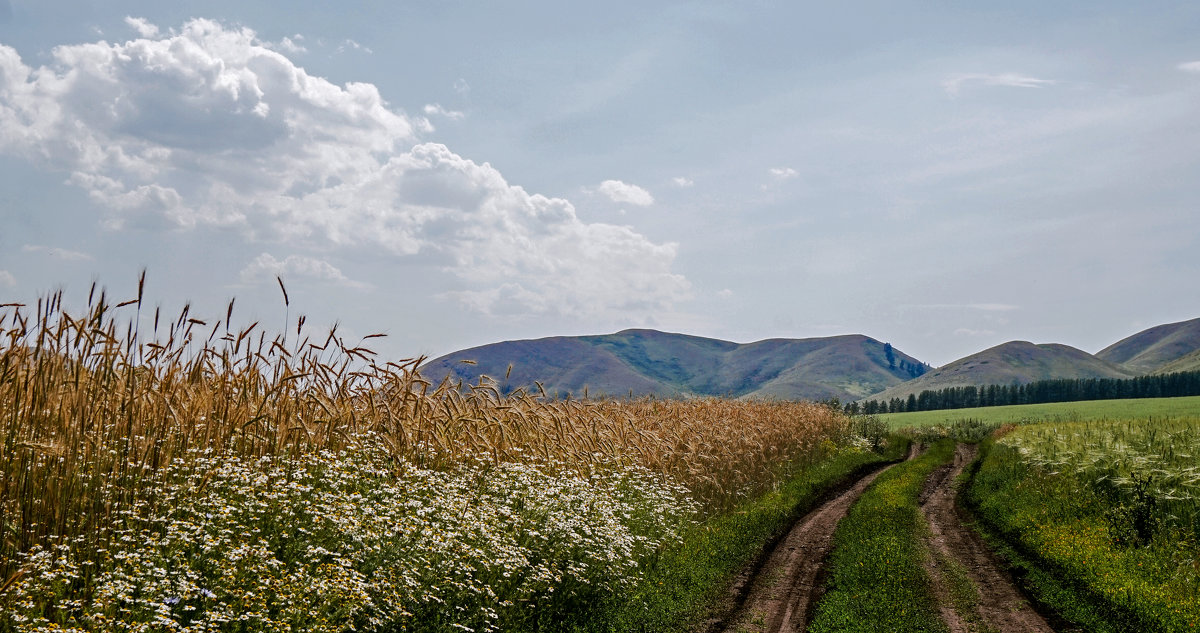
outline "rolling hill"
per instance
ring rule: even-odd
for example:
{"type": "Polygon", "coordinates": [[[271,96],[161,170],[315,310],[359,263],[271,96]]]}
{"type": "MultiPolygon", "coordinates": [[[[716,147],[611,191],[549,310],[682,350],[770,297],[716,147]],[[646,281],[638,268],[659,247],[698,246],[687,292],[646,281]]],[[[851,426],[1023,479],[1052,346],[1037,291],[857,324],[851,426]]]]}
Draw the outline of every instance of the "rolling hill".
{"type": "Polygon", "coordinates": [[[501,342],[451,353],[421,365],[420,374],[436,382],[445,377],[473,384],[482,373],[496,380],[503,391],[534,387],[536,380],[551,395],[600,396],[652,395],[669,397],[712,396],[750,398],[855,400],[899,384],[929,369],[923,363],[877,340],[861,335],[800,339],[770,339],[747,344],[643,329],[631,329],[608,335],[561,337],[501,342]]]}
{"type": "MultiPolygon", "coordinates": [[[[1114,363],[1120,364],[1140,374],[1157,373],[1168,365],[1200,350],[1200,318],[1186,321],[1155,326],[1121,340],[1095,354],[1098,358],[1114,363]]],[[[1200,358],[1182,362],[1170,371],[1185,371],[1187,367],[1200,368],[1200,358]]]]}
{"type": "Polygon", "coordinates": [[[1157,368],[1153,373],[1158,374],[1167,374],[1179,372],[1187,372],[1200,371],[1200,349],[1178,358],[1157,368]]]}
{"type": "Polygon", "coordinates": [[[1024,341],[1012,341],[971,355],[930,371],[922,376],[872,395],[867,399],[888,400],[895,398],[906,398],[910,394],[918,394],[925,390],[936,390],[952,387],[964,386],[1025,384],[1039,380],[1081,378],[1128,378],[1142,373],[1092,355],[1070,346],[1058,344],[1035,344],[1024,341]]]}

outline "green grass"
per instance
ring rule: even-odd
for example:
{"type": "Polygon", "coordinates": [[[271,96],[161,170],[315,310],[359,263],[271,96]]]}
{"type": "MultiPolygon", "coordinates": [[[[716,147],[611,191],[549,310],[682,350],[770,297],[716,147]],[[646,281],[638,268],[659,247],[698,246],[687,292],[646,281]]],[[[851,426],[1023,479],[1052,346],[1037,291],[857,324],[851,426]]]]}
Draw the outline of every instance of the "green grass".
{"type": "Polygon", "coordinates": [[[632,599],[612,606],[611,617],[598,618],[579,631],[621,631],[674,632],[688,630],[720,608],[723,599],[727,599],[729,584],[740,570],[751,563],[801,516],[816,506],[825,495],[859,474],[883,462],[901,460],[909,445],[907,438],[892,436],[883,454],[855,451],[848,451],[805,471],[778,489],[743,505],[734,511],[713,517],[684,534],[683,545],[664,553],[648,571],[645,583],[632,599]]]}
{"type": "Polygon", "coordinates": [[[878,416],[894,428],[918,427],[945,424],[964,419],[977,419],[992,423],[1018,423],[1030,421],[1076,421],[1157,417],[1174,417],[1200,415],[1200,395],[1192,397],[1109,400],[987,407],[904,413],[882,414],[878,416]]]}
{"type": "Polygon", "coordinates": [[[880,476],[841,522],[835,534],[835,547],[830,560],[827,593],[817,606],[815,617],[808,630],[814,633],[900,631],[909,632],[946,632],[923,563],[926,553],[921,539],[927,529],[918,505],[918,497],[927,478],[939,466],[950,462],[954,453],[954,441],[942,439],[919,458],[899,465],[880,476]]]}
{"type": "MultiPolygon", "coordinates": [[[[1134,494],[1119,495],[1113,484],[1123,476],[1095,471],[1083,463],[1058,468],[1025,441],[1020,448],[1006,440],[984,442],[981,459],[965,497],[991,542],[1016,570],[1026,588],[1042,602],[1082,629],[1090,632],[1161,631],[1196,631],[1200,625],[1200,548],[1197,544],[1197,527],[1169,523],[1164,519],[1148,542],[1132,542],[1126,536],[1133,503],[1145,499],[1134,494]]],[[[1071,427],[1088,426],[1092,429],[1131,425],[1132,421],[1029,426],[1018,429],[1014,434],[1034,434],[1047,442],[1045,453],[1062,457],[1064,450],[1057,440],[1067,436],[1071,427]]],[[[1127,432],[1125,440],[1109,442],[1109,449],[1138,448],[1127,432]]]]}

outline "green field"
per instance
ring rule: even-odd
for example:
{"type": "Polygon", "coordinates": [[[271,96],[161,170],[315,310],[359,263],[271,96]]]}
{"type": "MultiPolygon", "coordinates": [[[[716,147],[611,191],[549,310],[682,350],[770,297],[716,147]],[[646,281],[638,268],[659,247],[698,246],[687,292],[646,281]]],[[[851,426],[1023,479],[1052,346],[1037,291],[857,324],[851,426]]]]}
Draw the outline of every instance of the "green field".
{"type": "Polygon", "coordinates": [[[1088,632],[1165,631],[1195,631],[1200,625],[1200,492],[1200,461],[1194,451],[1200,437],[1200,417],[1064,422],[1020,426],[999,439],[983,442],[981,462],[965,496],[969,506],[1008,560],[1025,578],[1027,589],[1062,616],[1088,632]]]}
{"type": "Polygon", "coordinates": [[[1162,417],[1200,416],[1200,395],[1190,397],[1113,400],[1107,400],[990,407],[887,414],[878,416],[893,428],[919,427],[950,423],[965,419],[976,419],[998,423],[1030,421],[1076,421],[1162,417]]]}

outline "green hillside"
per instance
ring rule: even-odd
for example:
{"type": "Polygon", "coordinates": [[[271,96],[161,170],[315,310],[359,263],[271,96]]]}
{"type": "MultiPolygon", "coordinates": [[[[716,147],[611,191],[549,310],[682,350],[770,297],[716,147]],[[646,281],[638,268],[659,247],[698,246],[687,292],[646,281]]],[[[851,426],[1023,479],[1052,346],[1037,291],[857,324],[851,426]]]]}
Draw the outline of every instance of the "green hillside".
{"type": "Polygon", "coordinates": [[[448,376],[471,384],[482,374],[497,380],[503,391],[532,387],[538,381],[550,395],[598,396],[716,396],[741,398],[810,399],[858,399],[900,383],[928,369],[920,361],[877,340],[861,335],[803,339],[770,339],[746,344],[644,329],[631,329],[608,335],[561,337],[502,342],[460,351],[429,361],[420,367],[423,376],[436,381],[448,376]]]}
{"type": "Polygon", "coordinates": [[[1167,374],[1179,372],[1200,371],[1200,348],[1198,350],[1176,359],[1162,366],[1155,370],[1154,374],[1167,374]]]}
{"type": "MultiPolygon", "coordinates": [[[[1107,361],[1123,365],[1140,374],[1154,373],[1166,369],[1166,366],[1200,350],[1200,318],[1186,321],[1161,325],[1150,328],[1119,341],[1097,353],[1097,357],[1107,361]]],[[[1200,358],[1193,358],[1191,368],[1200,367],[1200,358]]],[[[1186,371],[1177,367],[1168,371],[1186,371]]]]}
{"type": "Polygon", "coordinates": [[[1012,341],[977,353],[928,372],[917,378],[870,396],[873,400],[889,400],[893,398],[906,398],[911,394],[919,394],[923,391],[965,386],[1025,384],[1039,380],[1081,378],[1126,378],[1134,376],[1137,372],[1104,360],[1072,347],[1059,344],[1035,344],[1024,341],[1012,341]]]}

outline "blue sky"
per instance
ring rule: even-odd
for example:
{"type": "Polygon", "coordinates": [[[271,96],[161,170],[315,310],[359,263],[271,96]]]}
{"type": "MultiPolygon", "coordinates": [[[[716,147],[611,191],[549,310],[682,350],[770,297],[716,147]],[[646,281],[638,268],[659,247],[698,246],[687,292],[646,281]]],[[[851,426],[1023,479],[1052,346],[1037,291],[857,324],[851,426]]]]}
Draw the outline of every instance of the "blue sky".
{"type": "Polygon", "coordinates": [[[1193,3],[1013,3],[982,10],[974,3],[611,3],[581,8],[562,3],[181,3],[0,0],[0,299],[26,301],[59,286],[80,302],[95,279],[118,295],[133,293],[139,270],[148,269],[148,294],[170,311],[191,300],[195,311],[220,314],[232,296],[243,320],[284,320],[274,276],[282,275],[297,310],[319,327],[338,321],[350,335],[388,332],[379,350],[391,357],[437,354],[497,340],[649,327],[736,340],[865,333],[936,365],[1010,339],[1068,343],[1091,352],[1147,326],[1200,316],[1200,220],[1200,7],[1193,3]]]}

